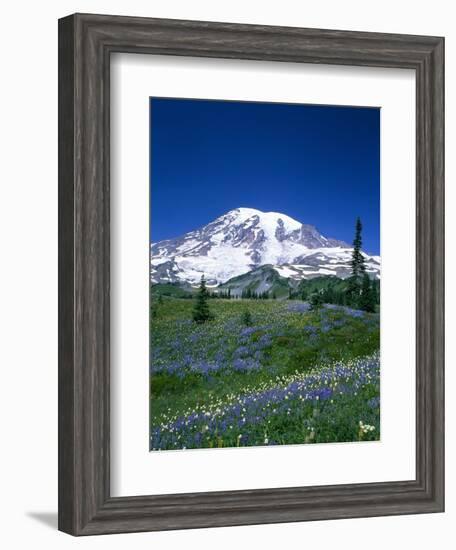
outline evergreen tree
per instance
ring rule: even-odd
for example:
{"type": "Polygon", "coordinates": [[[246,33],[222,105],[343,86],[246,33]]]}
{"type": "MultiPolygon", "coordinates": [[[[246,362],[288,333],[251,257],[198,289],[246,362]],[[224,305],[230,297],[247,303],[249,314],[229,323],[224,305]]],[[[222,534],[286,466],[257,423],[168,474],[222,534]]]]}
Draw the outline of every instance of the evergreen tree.
{"type": "Polygon", "coordinates": [[[245,309],[242,315],[242,321],[245,326],[251,326],[252,324],[252,317],[250,311],[247,309],[245,309]]]}
{"type": "Polygon", "coordinates": [[[362,289],[362,283],[365,272],[365,265],[364,258],[361,252],[362,242],[362,224],[360,219],[358,216],[355,226],[355,237],[353,243],[353,250],[351,264],[352,272],[351,277],[348,278],[347,283],[347,289],[345,299],[346,304],[352,307],[359,307],[359,305],[362,289]]]}
{"type": "Polygon", "coordinates": [[[350,307],[357,308],[359,304],[359,302],[361,291],[361,282],[359,277],[352,276],[347,279],[347,287],[344,300],[345,304],[350,307]]]}
{"type": "Polygon", "coordinates": [[[323,293],[320,291],[316,291],[310,295],[310,306],[312,310],[317,310],[321,308],[324,304],[324,300],[323,293]]]}
{"type": "Polygon", "coordinates": [[[151,304],[150,311],[150,318],[153,319],[157,318],[158,314],[158,309],[156,305],[155,304],[151,304]]]}
{"type": "Polygon", "coordinates": [[[359,307],[363,310],[369,312],[375,312],[376,300],[375,290],[373,284],[372,285],[368,275],[364,274],[361,288],[361,292],[359,300],[359,307]]]}
{"type": "Polygon", "coordinates": [[[364,258],[361,252],[362,242],[362,224],[359,216],[356,221],[355,230],[355,237],[353,243],[353,250],[351,263],[352,271],[352,276],[357,278],[362,276],[365,272],[365,265],[364,258]]]}
{"type": "Polygon", "coordinates": [[[343,300],[342,293],[340,290],[333,290],[333,303],[338,305],[342,305],[343,304],[343,300]]]}
{"type": "Polygon", "coordinates": [[[332,287],[328,287],[323,293],[323,298],[325,303],[334,303],[334,294],[333,289],[332,287]]]}
{"type": "Polygon", "coordinates": [[[379,281],[377,280],[373,280],[372,283],[372,291],[375,302],[375,304],[380,304],[380,288],[379,281]]]}
{"type": "Polygon", "coordinates": [[[198,323],[203,323],[212,318],[208,303],[209,295],[206,286],[204,275],[202,275],[201,279],[198,293],[193,311],[193,320],[198,323]]]}

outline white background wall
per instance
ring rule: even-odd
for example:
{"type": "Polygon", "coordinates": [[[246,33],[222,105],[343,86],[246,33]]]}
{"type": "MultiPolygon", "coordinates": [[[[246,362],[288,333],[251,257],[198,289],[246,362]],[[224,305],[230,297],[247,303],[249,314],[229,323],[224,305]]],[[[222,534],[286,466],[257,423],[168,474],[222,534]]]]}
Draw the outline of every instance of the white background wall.
{"type": "Polygon", "coordinates": [[[455,354],[453,347],[455,292],[452,276],[455,265],[452,235],[456,234],[455,193],[454,185],[456,166],[453,153],[456,143],[454,120],[456,89],[456,35],[452,5],[448,0],[356,1],[321,0],[317,2],[248,0],[219,2],[208,0],[143,0],[77,1],[61,0],[42,2],[13,2],[3,5],[1,16],[0,115],[0,253],[0,345],[2,382],[0,388],[0,540],[4,548],[111,548],[247,548],[254,545],[263,549],[281,547],[356,548],[401,548],[428,549],[431,545],[449,549],[454,543],[454,523],[456,519],[455,474],[454,468],[456,449],[453,422],[456,418],[456,403],[450,392],[456,385],[455,354]],[[87,12],[355,30],[442,35],[446,36],[447,158],[447,365],[447,509],[446,514],[217,529],[148,534],[106,536],[75,539],[56,531],[57,479],[57,103],[57,18],[77,11],[87,12]]]}

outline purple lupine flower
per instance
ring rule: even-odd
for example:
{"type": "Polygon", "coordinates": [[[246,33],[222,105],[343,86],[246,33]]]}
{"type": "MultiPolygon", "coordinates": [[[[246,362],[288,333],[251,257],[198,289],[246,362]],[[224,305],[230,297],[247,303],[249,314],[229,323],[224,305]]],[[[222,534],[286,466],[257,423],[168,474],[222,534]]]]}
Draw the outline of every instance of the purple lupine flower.
{"type": "Polygon", "coordinates": [[[307,301],[302,303],[293,303],[288,305],[288,311],[295,313],[306,313],[310,311],[310,305],[307,301]]]}
{"type": "Polygon", "coordinates": [[[368,402],[368,406],[373,409],[379,408],[380,404],[380,398],[381,397],[377,396],[373,398],[371,398],[368,402]]]}

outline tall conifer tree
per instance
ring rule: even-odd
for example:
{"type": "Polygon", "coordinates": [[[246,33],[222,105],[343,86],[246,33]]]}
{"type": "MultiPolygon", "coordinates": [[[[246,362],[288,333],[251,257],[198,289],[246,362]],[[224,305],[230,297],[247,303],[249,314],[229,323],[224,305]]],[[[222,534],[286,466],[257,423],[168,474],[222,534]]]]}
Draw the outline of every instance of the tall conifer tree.
{"type": "Polygon", "coordinates": [[[355,227],[355,237],[353,241],[353,250],[351,264],[352,272],[351,276],[348,280],[348,285],[346,293],[346,297],[347,305],[354,307],[358,307],[362,290],[362,280],[365,273],[365,267],[364,258],[361,251],[362,243],[362,224],[360,218],[357,216],[355,227]]]}
{"type": "Polygon", "coordinates": [[[362,280],[361,293],[359,299],[359,307],[363,310],[369,312],[375,312],[376,298],[374,286],[369,277],[365,272],[362,280]]]}
{"type": "Polygon", "coordinates": [[[208,303],[209,294],[207,290],[204,275],[202,275],[201,279],[198,293],[193,311],[193,320],[198,323],[203,323],[212,318],[208,303]]]}
{"type": "Polygon", "coordinates": [[[364,258],[361,251],[362,243],[362,224],[359,216],[356,221],[355,230],[355,237],[353,243],[353,250],[351,264],[353,277],[361,277],[365,272],[365,265],[364,258]]]}

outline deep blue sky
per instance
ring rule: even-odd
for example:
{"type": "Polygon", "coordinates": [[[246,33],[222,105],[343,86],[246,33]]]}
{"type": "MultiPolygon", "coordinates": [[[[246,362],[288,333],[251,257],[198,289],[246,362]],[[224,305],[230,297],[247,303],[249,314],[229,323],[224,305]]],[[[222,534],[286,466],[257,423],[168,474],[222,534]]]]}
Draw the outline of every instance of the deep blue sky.
{"type": "Polygon", "coordinates": [[[363,250],[379,255],[380,241],[380,110],[375,108],[317,106],[306,105],[150,98],[151,156],[150,170],[151,182],[151,238],[153,242],[178,236],[204,225],[230,210],[241,206],[284,213],[301,222],[315,225],[324,236],[352,242],[356,217],[360,216],[363,223],[363,250]]]}

